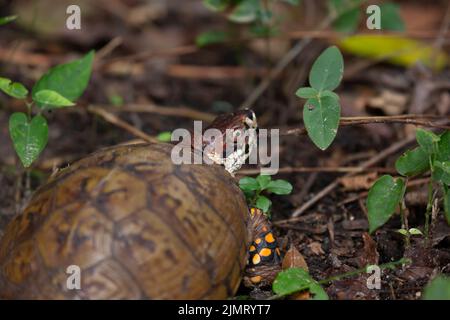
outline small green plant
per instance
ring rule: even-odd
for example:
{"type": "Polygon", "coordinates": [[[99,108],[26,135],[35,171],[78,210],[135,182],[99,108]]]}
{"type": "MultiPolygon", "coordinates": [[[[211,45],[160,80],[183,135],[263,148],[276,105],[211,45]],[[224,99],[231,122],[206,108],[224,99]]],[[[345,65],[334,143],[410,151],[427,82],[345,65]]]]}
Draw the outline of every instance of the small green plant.
{"type": "Polygon", "coordinates": [[[16,15],[12,15],[10,16],[0,17],[0,26],[3,25],[7,24],[17,19],[17,16],[16,15]]]}
{"type": "Polygon", "coordinates": [[[307,100],[303,109],[303,119],[308,135],[317,147],[323,150],[329,147],[336,136],[339,124],[340,116],[340,107],[339,96],[333,92],[339,85],[342,79],[344,68],[343,56],[337,47],[333,46],[327,49],[317,58],[312,67],[309,76],[309,82],[312,87],[303,87],[297,90],[296,95],[307,100]]]}
{"type": "Polygon", "coordinates": [[[27,113],[16,112],[11,115],[9,119],[9,130],[14,148],[24,167],[28,167],[36,160],[47,144],[48,138],[48,130],[47,119],[41,114],[46,110],[56,109],[71,106],[73,106],[75,101],[81,96],[88,84],[90,78],[94,56],[94,52],[92,51],[82,58],[68,63],[56,66],[52,68],[39,79],[32,88],[31,97],[29,95],[28,89],[20,83],[11,81],[12,80],[0,77],[0,90],[12,97],[18,99],[23,100],[27,108],[27,113]]]}
{"type": "Polygon", "coordinates": [[[398,229],[397,232],[404,236],[405,240],[405,242],[408,246],[410,244],[410,240],[411,236],[423,236],[423,234],[421,230],[416,228],[410,228],[408,229],[404,228],[400,228],[402,229],[398,229]]]}
{"type": "MultiPolygon", "coordinates": [[[[409,150],[397,159],[395,166],[398,173],[403,176],[396,179],[389,175],[385,175],[379,178],[373,185],[369,191],[367,202],[369,224],[369,228],[371,233],[386,223],[396,211],[399,206],[403,209],[403,200],[405,192],[407,179],[431,171],[431,176],[428,187],[428,203],[425,215],[425,225],[424,229],[425,237],[428,238],[432,206],[437,187],[441,188],[443,196],[443,201],[444,213],[447,221],[450,225],[449,195],[450,175],[450,130],[439,135],[423,129],[417,129],[416,134],[416,139],[419,146],[414,149],[409,150]]],[[[409,236],[412,230],[420,231],[417,229],[409,229],[405,234],[409,236]]],[[[401,228],[405,231],[405,227],[401,228]]]]}
{"type": "MultiPolygon", "coordinates": [[[[203,2],[206,7],[212,11],[225,14],[228,20],[234,23],[241,24],[245,24],[249,26],[248,30],[251,35],[255,37],[268,37],[276,35],[278,32],[279,17],[275,17],[269,6],[277,0],[269,0],[265,1],[257,0],[204,0],[203,2]]],[[[211,30],[200,34],[195,41],[199,47],[224,42],[234,38],[229,32],[221,30],[211,30]]],[[[293,6],[298,6],[301,0],[284,0],[282,1],[293,6]]]]}
{"type": "Polygon", "coordinates": [[[293,188],[291,184],[287,181],[282,179],[272,180],[270,175],[260,175],[255,178],[251,177],[245,177],[240,179],[239,184],[240,188],[244,193],[250,206],[254,206],[260,209],[265,213],[268,214],[272,203],[270,199],[261,193],[273,193],[279,195],[286,195],[291,193],[293,188]]]}
{"type": "MultiPolygon", "coordinates": [[[[328,4],[329,6],[329,11],[333,13],[336,18],[333,23],[333,27],[336,31],[348,33],[355,32],[359,25],[363,16],[363,10],[361,10],[361,6],[366,1],[362,0],[329,0],[328,4]]],[[[385,2],[379,5],[380,10],[381,30],[402,31],[406,30],[403,20],[400,15],[399,5],[391,2],[385,2]]]]}

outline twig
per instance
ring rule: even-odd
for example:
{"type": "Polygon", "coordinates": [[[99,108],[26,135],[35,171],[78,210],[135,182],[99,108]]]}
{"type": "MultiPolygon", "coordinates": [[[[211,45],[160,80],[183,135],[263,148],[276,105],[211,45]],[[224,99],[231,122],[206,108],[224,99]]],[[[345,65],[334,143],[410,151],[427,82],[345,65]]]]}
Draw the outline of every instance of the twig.
{"type": "Polygon", "coordinates": [[[145,51],[120,57],[110,59],[103,62],[102,67],[118,62],[125,61],[131,62],[135,62],[149,59],[154,58],[170,57],[184,55],[196,52],[198,49],[198,47],[194,45],[189,45],[185,46],[181,46],[167,49],[158,51],[152,50],[145,51]]]}
{"type": "Polygon", "coordinates": [[[123,43],[123,41],[122,37],[115,37],[110,41],[96,53],[95,58],[98,61],[103,59],[108,55],[115,49],[123,43]]]}
{"type": "Polygon", "coordinates": [[[159,141],[155,138],[150,136],[126,122],[122,120],[113,114],[99,107],[92,106],[88,106],[87,110],[90,112],[100,116],[105,120],[127,131],[135,136],[140,138],[148,142],[154,143],[159,141]]]}
{"type": "MultiPolygon", "coordinates": [[[[354,196],[349,197],[341,201],[337,204],[338,207],[351,202],[358,200],[367,196],[368,195],[368,191],[364,191],[354,196]]],[[[429,178],[420,178],[422,179],[408,180],[407,183],[407,188],[420,185],[425,184],[429,182],[429,178]]]]}
{"type": "Polygon", "coordinates": [[[111,109],[110,112],[125,112],[148,113],[152,113],[167,116],[181,117],[204,121],[208,122],[212,122],[216,116],[213,114],[195,110],[187,107],[181,107],[159,106],[152,103],[146,104],[131,104],[127,105],[117,108],[111,109]]]}
{"type": "Polygon", "coordinates": [[[190,79],[222,80],[227,79],[244,79],[250,77],[261,77],[268,73],[267,69],[263,68],[248,68],[237,66],[201,66],[177,64],[171,64],[167,70],[167,74],[173,77],[179,78],[190,79]]]}
{"type": "MultiPolygon", "coordinates": [[[[351,173],[372,172],[391,173],[395,171],[392,168],[374,167],[367,168],[350,166],[348,167],[285,167],[278,169],[277,173],[305,173],[324,172],[351,173]]],[[[260,173],[260,169],[245,169],[239,171],[238,175],[255,175],[260,173]]]]}
{"type": "MultiPolygon", "coordinates": [[[[381,123],[398,123],[411,124],[423,126],[443,129],[450,130],[450,126],[443,125],[420,119],[442,119],[442,116],[426,115],[420,115],[408,114],[410,115],[388,116],[364,117],[341,117],[339,126],[347,126],[368,124],[381,123]]],[[[281,136],[288,135],[303,135],[307,133],[306,128],[293,128],[295,129],[290,129],[284,132],[280,133],[281,136]]],[[[450,123],[450,116],[448,116],[446,120],[450,123]]]]}

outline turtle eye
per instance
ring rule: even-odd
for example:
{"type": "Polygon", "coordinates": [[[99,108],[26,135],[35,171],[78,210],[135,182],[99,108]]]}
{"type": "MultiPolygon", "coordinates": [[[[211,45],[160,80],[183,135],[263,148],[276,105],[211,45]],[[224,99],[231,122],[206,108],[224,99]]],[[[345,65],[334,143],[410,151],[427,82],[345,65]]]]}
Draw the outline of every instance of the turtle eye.
{"type": "Polygon", "coordinates": [[[244,124],[246,129],[255,128],[257,128],[257,124],[256,117],[253,111],[249,110],[248,109],[246,116],[244,120],[244,124]]]}
{"type": "Polygon", "coordinates": [[[256,121],[256,117],[254,112],[250,109],[246,109],[246,114],[247,118],[251,119],[252,121],[256,121]]]}

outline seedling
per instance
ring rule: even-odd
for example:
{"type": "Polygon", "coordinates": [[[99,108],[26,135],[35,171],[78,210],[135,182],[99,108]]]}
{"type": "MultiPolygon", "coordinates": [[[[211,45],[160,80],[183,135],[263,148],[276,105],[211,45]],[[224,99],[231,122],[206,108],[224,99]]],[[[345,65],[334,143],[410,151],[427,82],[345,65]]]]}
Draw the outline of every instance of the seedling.
{"type": "Polygon", "coordinates": [[[312,67],[309,76],[309,82],[312,87],[304,87],[297,90],[296,95],[307,100],[303,109],[303,119],[308,135],[315,145],[323,151],[329,147],[336,136],[339,124],[340,116],[340,109],[339,96],[333,92],[339,85],[342,79],[344,68],[344,64],[342,55],[337,47],[333,46],[328,48],[317,58],[312,67]]]}
{"type": "Polygon", "coordinates": [[[265,194],[272,193],[279,195],[286,195],[291,193],[293,188],[291,184],[287,181],[282,179],[272,180],[270,175],[260,175],[256,178],[250,177],[245,177],[239,180],[239,184],[240,188],[244,193],[250,206],[255,206],[260,209],[265,213],[268,214],[272,203],[270,199],[266,196],[261,194],[264,192],[265,194]]]}
{"type": "MultiPolygon", "coordinates": [[[[403,176],[396,179],[389,175],[385,175],[381,177],[374,183],[369,192],[367,202],[369,224],[369,228],[371,233],[386,223],[394,213],[403,201],[405,192],[407,179],[427,172],[431,172],[431,176],[428,187],[428,202],[425,214],[425,227],[424,229],[425,237],[428,238],[432,206],[437,187],[442,190],[444,212],[446,220],[450,225],[450,210],[449,206],[450,198],[449,190],[450,180],[450,130],[439,135],[423,129],[417,129],[416,134],[416,139],[419,146],[414,149],[409,150],[397,159],[395,166],[398,173],[403,176]]],[[[419,231],[416,229],[409,229],[406,235],[410,236],[412,230],[419,231]]]]}
{"type": "Polygon", "coordinates": [[[82,58],[68,63],[56,66],[43,75],[34,85],[30,96],[27,88],[20,83],[11,81],[10,79],[0,77],[0,90],[12,97],[24,101],[27,108],[27,113],[16,112],[11,115],[9,119],[9,132],[16,152],[24,167],[28,167],[36,160],[47,144],[48,138],[48,128],[47,119],[41,114],[46,110],[56,109],[75,105],[75,102],[83,93],[88,84],[91,74],[92,64],[94,57],[94,52],[92,51],[82,58]]]}

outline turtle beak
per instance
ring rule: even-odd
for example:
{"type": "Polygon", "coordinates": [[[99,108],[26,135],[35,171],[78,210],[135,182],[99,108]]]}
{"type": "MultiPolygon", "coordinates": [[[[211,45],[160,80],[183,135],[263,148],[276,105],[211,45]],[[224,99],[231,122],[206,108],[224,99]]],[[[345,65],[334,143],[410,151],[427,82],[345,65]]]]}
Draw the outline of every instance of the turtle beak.
{"type": "Polygon", "coordinates": [[[244,120],[244,122],[248,127],[250,129],[255,129],[258,127],[255,113],[251,110],[248,109],[247,112],[247,114],[244,120]]]}

